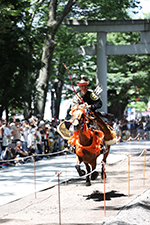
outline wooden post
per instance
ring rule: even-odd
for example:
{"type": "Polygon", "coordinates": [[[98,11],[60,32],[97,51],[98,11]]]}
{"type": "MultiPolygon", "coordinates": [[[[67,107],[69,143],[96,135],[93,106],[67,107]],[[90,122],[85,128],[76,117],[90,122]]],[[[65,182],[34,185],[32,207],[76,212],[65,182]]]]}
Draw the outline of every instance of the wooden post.
{"type": "Polygon", "coordinates": [[[35,195],[35,199],[36,197],[36,175],[35,162],[35,155],[33,155],[33,159],[34,167],[34,185],[35,195]]]}
{"type": "Polygon", "coordinates": [[[65,152],[65,160],[66,158],[65,163],[65,185],[67,185],[67,152],[65,152]]]}
{"type": "Polygon", "coordinates": [[[128,153],[128,197],[130,197],[130,155],[128,153]]]}
{"type": "Polygon", "coordinates": [[[145,185],[145,173],[146,159],[146,149],[144,149],[144,163],[143,176],[143,185],[145,185]]]}
{"type": "Polygon", "coordinates": [[[131,135],[129,138],[129,153],[131,156],[131,135]]]}
{"type": "Polygon", "coordinates": [[[56,173],[58,177],[58,198],[59,212],[59,225],[61,225],[61,211],[60,198],[60,182],[59,177],[61,173],[60,172],[58,173],[57,171],[56,173]]]}
{"type": "Polygon", "coordinates": [[[119,141],[118,139],[119,145],[119,153],[121,153],[120,146],[120,141],[121,137],[119,135],[119,141]]]}
{"type": "Polygon", "coordinates": [[[106,216],[106,195],[105,182],[105,164],[102,160],[103,171],[103,175],[104,187],[104,216],[106,216]]]}

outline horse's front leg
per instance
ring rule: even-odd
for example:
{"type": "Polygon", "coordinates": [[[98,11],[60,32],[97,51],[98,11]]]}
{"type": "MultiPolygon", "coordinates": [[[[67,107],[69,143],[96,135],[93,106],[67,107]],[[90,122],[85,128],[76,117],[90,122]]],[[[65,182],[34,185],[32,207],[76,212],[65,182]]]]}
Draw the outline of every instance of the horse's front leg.
{"type": "MultiPolygon", "coordinates": [[[[106,160],[109,154],[110,150],[110,146],[107,146],[108,151],[107,152],[103,154],[103,160],[102,160],[106,165],[106,160]]],[[[104,177],[103,176],[104,170],[104,166],[102,163],[101,176],[102,180],[104,177]]],[[[106,177],[106,170],[105,172],[105,179],[106,177]]]]}
{"type": "MultiPolygon", "coordinates": [[[[86,186],[90,186],[91,184],[90,180],[90,176],[88,174],[86,177],[86,186]]],[[[86,167],[87,173],[90,173],[90,168],[89,164],[84,162],[84,163],[86,167]]]]}
{"type": "MultiPolygon", "coordinates": [[[[91,180],[96,180],[97,176],[98,178],[99,173],[96,171],[94,171],[91,175],[91,180]]],[[[92,167],[92,171],[95,170],[96,166],[96,157],[91,164],[92,167]]]]}
{"type": "Polygon", "coordinates": [[[79,175],[80,176],[84,176],[85,175],[85,171],[81,169],[80,164],[82,161],[76,154],[76,163],[75,167],[79,175]]]}

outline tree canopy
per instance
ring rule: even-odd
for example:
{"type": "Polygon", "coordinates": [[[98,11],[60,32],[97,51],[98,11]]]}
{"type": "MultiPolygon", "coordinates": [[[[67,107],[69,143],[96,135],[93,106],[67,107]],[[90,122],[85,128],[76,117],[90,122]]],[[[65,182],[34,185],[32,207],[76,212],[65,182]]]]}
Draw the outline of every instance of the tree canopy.
{"type": "MultiPolygon", "coordinates": [[[[99,1],[91,0],[70,0],[66,1],[46,0],[1,0],[0,15],[0,44],[1,50],[0,73],[0,106],[1,108],[0,115],[4,109],[17,108],[23,110],[26,116],[41,114],[43,118],[47,92],[54,89],[56,98],[55,105],[55,112],[57,117],[59,117],[59,108],[62,96],[64,98],[71,97],[73,92],[70,88],[70,80],[62,64],[64,62],[68,65],[73,78],[74,85],[79,78],[81,74],[85,74],[91,81],[91,88],[93,88],[96,77],[96,56],[90,57],[80,55],[76,53],[76,48],[82,45],[85,46],[93,44],[96,41],[95,34],[77,34],[69,32],[67,27],[61,24],[64,18],[74,19],[106,20],[117,19],[117,20],[130,19],[128,11],[131,10],[136,13],[135,9],[139,8],[140,2],[137,0],[109,0],[107,1],[103,0],[99,1]]],[[[131,97],[131,90],[134,90],[134,86],[140,88],[140,95],[148,94],[148,88],[146,84],[143,88],[139,84],[142,75],[142,79],[148,79],[149,70],[148,63],[148,56],[126,56],[121,58],[113,57],[108,58],[108,90],[115,89],[117,95],[113,99],[109,97],[109,108],[113,109],[115,98],[122,103],[122,111],[129,101],[131,97]],[[123,89],[125,98],[121,100],[123,89]],[[127,65],[126,67],[121,65],[127,65]]],[[[116,42],[131,42],[138,41],[138,35],[132,36],[130,34],[122,36],[118,35],[109,38],[116,42]]]]}

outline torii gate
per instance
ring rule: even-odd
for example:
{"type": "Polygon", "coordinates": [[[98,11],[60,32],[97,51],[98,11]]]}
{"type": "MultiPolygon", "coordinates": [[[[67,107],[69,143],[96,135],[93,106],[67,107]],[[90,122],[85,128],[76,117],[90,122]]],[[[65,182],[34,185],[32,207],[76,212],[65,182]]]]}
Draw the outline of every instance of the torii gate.
{"type": "Polygon", "coordinates": [[[88,47],[81,47],[80,49],[80,53],[86,55],[97,55],[97,82],[98,82],[102,85],[103,89],[103,91],[101,95],[103,103],[103,105],[101,109],[102,111],[107,112],[107,60],[106,56],[109,55],[115,55],[138,54],[150,54],[150,20],[111,20],[107,21],[107,20],[103,21],[89,20],[64,20],[63,24],[64,24],[73,28],[73,32],[85,33],[86,32],[90,33],[91,32],[96,32],[97,34],[97,43],[96,47],[95,45],[88,47]],[[140,32],[140,44],[130,45],[107,45],[107,33],[109,33],[110,32],[140,32]]]}

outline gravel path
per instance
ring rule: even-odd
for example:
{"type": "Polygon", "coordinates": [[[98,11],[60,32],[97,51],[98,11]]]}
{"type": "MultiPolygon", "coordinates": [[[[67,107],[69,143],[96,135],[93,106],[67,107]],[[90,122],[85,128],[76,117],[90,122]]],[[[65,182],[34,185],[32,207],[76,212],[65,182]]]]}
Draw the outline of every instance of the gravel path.
{"type": "Polygon", "coordinates": [[[130,163],[130,183],[128,183],[128,160],[124,160],[121,164],[110,165],[106,165],[107,177],[105,185],[106,191],[106,217],[104,210],[104,183],[99,176],[96,181],[92,181],[92,185],[89,187],[85,187],[85,179],[81,179],[71,180],[66,183],[62,183],[60,186],[60,206],[59,203],[58,185],[46,190],[36,193],[36,199],[34,194],[29,195],[16,201],[0,206],[0,224],[13,225],[54,225],[58,224],[67,225],[90,225],[98,224],[101,225],[122,225],[126,224],[135,225],[150,225],[150,152],[148,151],[146,156],[145,179],[145,184],[143,181],[143,174],[144,156],[139,157],[133,156],[130,163]]]}

